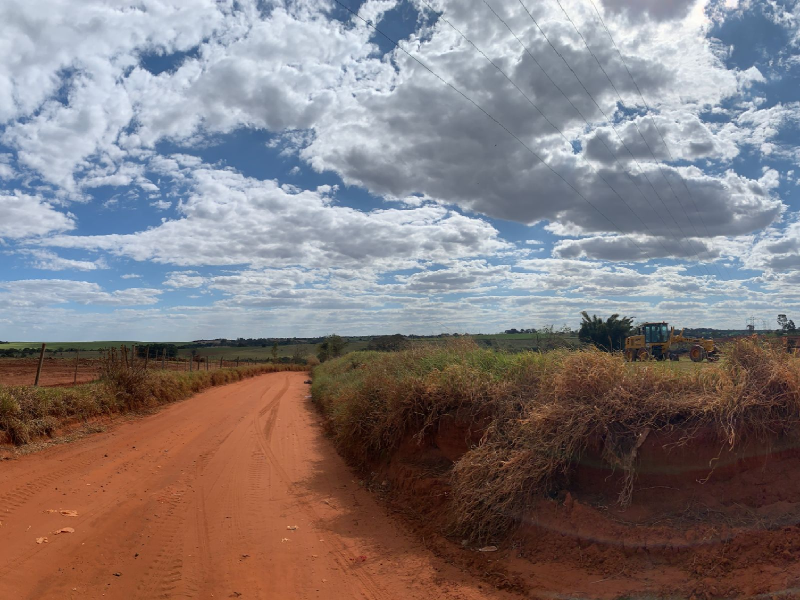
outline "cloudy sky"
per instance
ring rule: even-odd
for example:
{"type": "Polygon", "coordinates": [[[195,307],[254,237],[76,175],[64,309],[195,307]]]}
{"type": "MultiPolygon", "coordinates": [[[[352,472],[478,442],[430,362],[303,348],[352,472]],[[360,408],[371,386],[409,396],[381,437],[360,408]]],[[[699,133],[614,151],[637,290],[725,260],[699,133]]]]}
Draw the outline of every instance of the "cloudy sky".
{"type": "Polygon", "coordinates": [[[774,328],[777,312],[800,315],[800,0],[84,0],[0,0],[0,340],[189,339],[204,337],[308,336],[321,334],[491,332],[511,327],[578,326],[580,310],[686,325],[742,328],[750,315],[774,328]]]}

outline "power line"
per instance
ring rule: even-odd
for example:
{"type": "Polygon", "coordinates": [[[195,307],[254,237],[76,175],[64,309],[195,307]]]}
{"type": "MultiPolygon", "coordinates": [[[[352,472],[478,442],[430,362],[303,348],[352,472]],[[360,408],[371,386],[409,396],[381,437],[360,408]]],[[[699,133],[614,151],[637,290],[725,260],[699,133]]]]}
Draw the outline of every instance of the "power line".
{"type": "MultiPolygon", "coordinates": [[[[555,0],[559,7],[582,41],[587,50],[593,58],[613,89],[621,103],[624,107],[624,101],[616,86],[604,68],[579,29],[563,6],[560,0],[555,0]]],[[[694,223],[689,217],[672,184],[665,174],[661,163],[657,158],[652,148],[640,129],[635,120],[630,121],[634,126],[637,132],[644,142],[654,161],[658,167],[661,174],[684,213],[688,221],[695,231],[695,235],[700,236],[694,223]]],[[[722,278],[723,276],[716,264],[712,262],[722,278]]]]}
{"type": "MultiPolygon", "coordinates": [[[[590,1],[601,24],[608,36],[633,84],[643,103],[648,115],[662,142],[668,154],[670,161],[674,163],[674,158],[668,145],[652,114],[652,112],[640,88],[628,66],[620,49],[616,43],[613,36],[607,26],[594,0],[588,0],[590,1]]],[[[678,172],[677,174],[679,179],[689,195],[707,236],[711,237],[710,232],[701,213],[693,195],[684,178],[678,172]]]]}
{"type": "MultiPolygon", "coordinates": [[[[613,120],[607,114],[587,88],[576,72],[563,55],[555,46],[539,24],[531,12],[522,1],[518,0],[520,4],[552,50],[562,61],[584,91],[606,120],[633,161],[639,169],[655,195],[659,199],[682,236],[686,239],[686,243],[689,244],[689,236],[684,231],[664,199],[658,191],[647,172],[642,166],[614,124],[613,120]]],[[[564,92],[552,79],[532,54],[528,48],[509,26],[485,0],[483,0],[492,13],[501,21],[527,52],[552,83],[583,118],[586,123],[590,126],[588,121],[564,92]]],[[[619,160],[605,141],[599,134],[597,138],[606,148],[639,191],[669,232],[669,227],[641,189],[640,185],[633,177],[621,164],[619,160]]],[[[699,253],[690,247],[689,256],[693,255],[700,262],[699,253]]],[[[680,241],[674,236],[680,248],[684,249],[680,241]]],[[[706,272],[710,275],[709,269],[702,265],[706,272]]]]}
{"type": "Polygon", "coordinates": [[[365,19],[347,5],[339,0],[332,0],[379,34],[436,78],[456,92],[475,107],[512,137],[544,166],[561,180],[583,200],[588,204],[624,237],[629,237],[634,245],[636,247],[652,260],[648,253],[628,234],[627,234],[576,188],[559,173],[548,164],[531,148],[501,122],[454,85],[446,80],[421,61],[406,50],[396,41],[382,31],[370,21],[365,19]]]}
{"type": "MultiPolygon", "coordinates": [[[[562,60],[584,90],[612,127],[622,143],[638,166],[655,193],[659,198],[682,235],[687,237],[667,205],[650,180],[648,176],[626,144],[624,140],[614,126],[613,122],[606,114],[566,60],[553,45],[536,20],[520,0],[521,4],[552,49],[562,60]]],[[[588,126],[592,126],[587,118],[553,79],[535,57],[527,46],[517,35],[508,24],[494,9],[487,1],[483,0],[484,3],[494,15],[508,30],[556,89],[557,89],[588,126]]],[[[669,227],[631,174],[627,171],[618,158],[601,136],[597,137],[621,169],[627,176],[662,223],[669,234],[673,236],[679,247],[686,252],[682,242],[673,234],[669,231],[669,227]]],[[[688,252],[689,257],[693,254],[698,261],[696,268],[700,271],[701,265],[708,275],[711,275],[707,268],[700,263],[699,254],[690,248],[688,252]]],[[[659,241],[659,243],[669,256],[670,251],[659,241]]],[[[610,184],[601,177],[604,181],[616,192],[610,184]]],[[[657,240],[659,236],[653,235],[657,240]]],[[[648,231],[652,231],[645,225],[648,231]]],[[[441,17],[449,24],[447,20],[441,17]]]]}
{"type": "MultiPolygon", "coordinates": [[[[571,146],[571,142],[559,127],[554,124],[523,90],[508,75],[469,38],[439,12],[439,18],[446,23],[455,31],[479,53],[499,72],[503,75],[526,100],[545,120],[561,137],[567,144],[571,146]]],[[[670,252],[661,241],[659,236],[656,235],[619,193],[597,170],[584,156],[584,160],[589,167],[613,192],[657,241],[668,254],[670,252]]],[[[438,12],[425,0],[419,0],[435,13],[438,12]]]]}

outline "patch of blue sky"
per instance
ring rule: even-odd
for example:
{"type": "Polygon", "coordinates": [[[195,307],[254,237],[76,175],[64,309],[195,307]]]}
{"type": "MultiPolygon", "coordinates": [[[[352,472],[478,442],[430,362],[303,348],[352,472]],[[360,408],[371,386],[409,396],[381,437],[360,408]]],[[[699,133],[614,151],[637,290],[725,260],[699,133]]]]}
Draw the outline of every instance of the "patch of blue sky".
{"type": "Polygon", "coordinates": [[[87,203],[72,203],[68,209],[77,217],[77,228],[70,233],[78,235],[132,234],[159,225],[163,217],[168,216],[167,212],[157,210],[150,205],[154,200],[149,196],[153,193],[142,191],[135,185],[121,187],[115,186],[102,186],[88,190],[94,201],[87,203]]]}
{"type": "MultiPolygon", "coordinates": [[[[406,40],[419,29],[421,15],[414,4],[405,0],[401,0],[395,7],[385,13],[379,23],[374,23],[384,34],[396,42],[406,40]]],[[[379,48],[380,55],[384,55],[391,52],[395,49],[395,45],[377,32],[369,40],[379,48]]],[[[439,18],[434,15],[429,15],[426,19],[439,18]]]]}
{"type": "Polygon", "coordinates": [[[422,272],[425,269],[419,268],[412,268],[410,269],[405,269],[382,273],[378,274],[376,280],[379,285],[397,284],[399,282],[398,278],[411,275],[422,272]]]}
{"type": "Polygon", "coordinates": [[[734,15],[715,25],[709,32],[709,36],[718,39],[731,50],[725,58],[727,68],[735,68],[746,70],[753,66],[767,63],[785,49],[789,40],[787,29],[776,23],[765,13],[766,3],[754,2],[740,15],[734,15]]]}
{"type": "Polygon", "coordinates": [[[144,53],[139,57],[139,65],[153,75],[158,75],[162,73],[171,73],[175,71],[182,65],[185,60],[197,58],[200,56],[199,49],[201,47],[197,46],[185,51],[179,51],[167,54],[154,52],[144,53]]]}
{"type": "MultiPolygon", "coordinates": [[[[537,241],[545,243],[550,243],[559,238],[543,228],[547,223],[541,222],[531,225],[527,225],[522,223],[487,217],[482,217],[499,231],[503,239],[512,243],[518,244],[525,248],[527,241],[537,241]]],[[[537,244],[527,244],[527,247],[537,248],[541,246],[537,244]]]]}

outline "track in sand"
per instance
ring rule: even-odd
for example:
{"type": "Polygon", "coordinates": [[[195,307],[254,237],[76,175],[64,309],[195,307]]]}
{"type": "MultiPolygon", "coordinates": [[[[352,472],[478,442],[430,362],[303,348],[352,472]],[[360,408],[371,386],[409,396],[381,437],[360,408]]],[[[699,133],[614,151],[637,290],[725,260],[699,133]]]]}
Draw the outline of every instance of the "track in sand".
{"type": "Polygon", "coordinates": [[[417,598],[471,599],[511,597],[496,591],[432,555],[363,490],[322,433],[303,382],[307,374],[290,372],[270,374],[207,391],[146,417],[118,425],[110,431],[0,464],[0,598],[29,599],[156,598],[372,599],[417,598]],[[74,528],[74,533],[53,534],[63,527],[74,528]],[[62,515],[61,510],[77,511],[77,516],[62,515]]]}

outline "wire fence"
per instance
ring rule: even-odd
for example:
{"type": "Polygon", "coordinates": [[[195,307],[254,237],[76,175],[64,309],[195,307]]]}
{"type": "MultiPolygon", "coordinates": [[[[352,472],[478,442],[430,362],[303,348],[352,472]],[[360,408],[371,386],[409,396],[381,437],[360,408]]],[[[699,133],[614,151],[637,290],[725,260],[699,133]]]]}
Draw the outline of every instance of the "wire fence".
{"type": "Polygon", "coordinates": [[[58,351],[59,357],[47,356],[47,344],[42,344],[38,358],[0,358],[0,385],[26,385],[38,387],[50,387],[76,385],[98,380],[101,375],[103,361],[107,360],[123,362],[131,368],[141,368],[150,370],[195,371],[211,371],[224,368],[235,368],[240,366],[276,362],[274,359],[261,359],[192,354],[187,356],[178,356],[173,349],[152,348],[145,345],[122,346],[103,349],[99,351],[58,351]]]}

